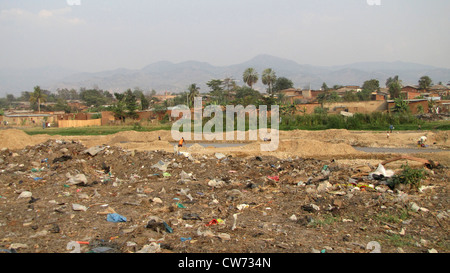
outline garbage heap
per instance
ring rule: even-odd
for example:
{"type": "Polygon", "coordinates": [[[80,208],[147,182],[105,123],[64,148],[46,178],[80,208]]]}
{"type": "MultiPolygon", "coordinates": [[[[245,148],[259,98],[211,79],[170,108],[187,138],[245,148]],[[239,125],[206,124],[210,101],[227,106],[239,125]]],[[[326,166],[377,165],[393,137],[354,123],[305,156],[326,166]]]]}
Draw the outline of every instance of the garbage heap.
{"type": "Polygon", "coordinates": [[[389,184],[389,178],[396,172],[369,165],[350,167],[333,161],[298,157],[283,159],[267,156],[235,157],[224,154],[193,155],[186,152],[134,151],[106,145],[87,147],[76,141],[50,140],[43,143],[18,150],[2,149],[0,155],[0,252],[41,253],[65,253],[72,252],[91,253],[108,252],[125,253],[192,252],[199,253],[287,252],[294,253],[317,252],[371,252],[374,241],[382,252],[448,252],[448,195],[447,186],[448,170],[443,168],[428,171],[420,189],[395,188],[389,184]]]}

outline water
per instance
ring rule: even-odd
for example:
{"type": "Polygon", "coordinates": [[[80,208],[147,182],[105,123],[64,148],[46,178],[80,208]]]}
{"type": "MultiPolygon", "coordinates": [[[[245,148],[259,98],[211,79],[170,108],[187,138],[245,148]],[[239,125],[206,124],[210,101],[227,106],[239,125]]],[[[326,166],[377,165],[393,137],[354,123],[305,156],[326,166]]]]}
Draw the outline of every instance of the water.
{"type": "MultiPolygon", "coordinates": [[[[191,143],[193,142],[186,142],[182,145],[185,147],[189,147],[193,145],[194,144],[198,144],[206,148],[207,147],[221,148],[232,147],[239,147],[245,145],[249,143],[233,143],[227,142],[223,143],[197,142],[191,143]]],[[[173,145],[178,145],[178,143],[172,142],[170,143],[173,145]]]]}
{"type": "Polygon", "coordinates": [[[372,153],[428,153],[441,152],[445,150],[430,148],[399,148],[379,147],[359,147],[355,146],[352,148],[354,148],[359,151],[367,152],[372,153]]]}

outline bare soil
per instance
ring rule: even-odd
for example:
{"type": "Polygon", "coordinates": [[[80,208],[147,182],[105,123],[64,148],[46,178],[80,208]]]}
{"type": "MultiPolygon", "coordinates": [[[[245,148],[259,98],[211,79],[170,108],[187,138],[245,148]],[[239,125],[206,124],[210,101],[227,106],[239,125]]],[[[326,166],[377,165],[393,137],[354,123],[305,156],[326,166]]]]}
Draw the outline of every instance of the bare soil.
{"type": "Polygon", "coordinates": [[[324,252],[329,253],[365,253],[375,251],[391,253],[405,253],[449,252],[448,214],[449,210],[448,186],[450,161],[448,132],[393,132],[388,139],[385,132],[353,132],[342,130],[280,132],[280,142],[275,152],[260,152],[261,141],[253,141],[244,146],[216,148],[195,144],[175,152],[170,131],[144,132],[123,132],[107,136],[85,136],[69,137],[42,135],[30,136],[19,130],[0,130],[0,251],[26,253],[111,252],[125,253],[146,252],[191,253],[294,253],[324,252]],[[385,168],[399,174],[402,165],[407,163],[414,168],[425,170],[426,174],[419,189],[405,186],[390,187],[385,180],[372,179],[368,174],[375,171],[380,163],[402,155],[391,153],[368,153],[355,150],[352,146],[417,148],[416,140],[426,133],[429,146],[409,155],[438,163],[428,167],[420,161],[402,159],[385,164],[385,168]],[[121,222],[107,221],[111,216],[120,216],[121,222]],[[81,175],[87,178],[81,182],[73,180],[81,175]],[[89,153],[87,149],[98,146],[98,151],[89,153]],[[158,162],[165,162],[165,168],[157,168],[158,162]],[[430,149],[439,149],[443,151],[430,153],[430,149]]]}

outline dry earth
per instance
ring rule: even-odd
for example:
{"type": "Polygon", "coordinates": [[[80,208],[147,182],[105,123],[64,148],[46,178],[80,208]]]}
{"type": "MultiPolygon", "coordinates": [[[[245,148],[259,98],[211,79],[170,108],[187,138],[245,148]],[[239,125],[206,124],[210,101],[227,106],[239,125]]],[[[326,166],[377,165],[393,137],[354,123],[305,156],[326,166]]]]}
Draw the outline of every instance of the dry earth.
{"type": "Polygon", "coordinates": [[[450,160],[448,132],[393,132],[388,139],[383,132],[357,132],[342,130],[279,132],[280,140],[277,151],[261,152],[260,145],[266,142],[254,141],[242,146],[215,148],[194,144],[175,153],[170,131],[143,132],[128,131],[106,136],[85,136],[69,137],[42,135],[30,136],[19,130],[0,130],[0,251],[26,253],[106,252],[237,253],[303,253],[316,252],[339,253],[364,253],[374,251],[397,253],[449,252],[448,215],[449,211],[448,184],[450,160]],[[431,166],[415,160],[403,159],[384,164],[385,169],[399,173],[402,164],[407,163],[414,168],[426,170],[421,189],[403,187],[389,187],[385,179],[378,180],[370,177],[381,162],[403,155],[396,153],[369,153],[356,150],[353,146],[372,147],[417,148],[416,140],[426,133],[429,146],[409,155],[433,162],[431,166]]]}

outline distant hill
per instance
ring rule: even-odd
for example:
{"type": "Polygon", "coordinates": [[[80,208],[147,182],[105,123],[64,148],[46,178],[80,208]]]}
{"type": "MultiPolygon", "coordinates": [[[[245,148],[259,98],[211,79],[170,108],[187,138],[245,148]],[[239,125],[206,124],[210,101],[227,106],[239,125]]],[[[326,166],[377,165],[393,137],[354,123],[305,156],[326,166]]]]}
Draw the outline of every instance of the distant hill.
{"type": "MultiPolygon", "coordinates": [[[[296,88],[308,88],[319,89],[324,81],[329,86],[338,85],[362,85],[366,80],[378,79],[383,88],[387,78],[398,75],[404,84],[417,84],[420,77],[427,74],[436,83],[441,81],[446,85],[450,80],[450,69],[434,67],[426,65],[403,62],[362,62],[337,66],[317,66],[305,64],[299,64],[293,61],[269,55],[259,55],[245,62],[227,66],[215,66],[205,62],[191,61],[176,63],[162,61],[147,65],[141,69],[127,69],[123,68],[95,73],[82,73],[65,69],[48,67],[40,69],[17,71],[0,70],[0,96],[4,97],[7,93],[20,95],[20,91],[31,91],[35,85],[39,85],[43,88],[53,91],[59,88],[73,88],[78,89],[82,87],[90,88],[96,86],[100,88],[117,92],[122,92],[129,88],[139,87],[144,90],[170,91],[175,93],[185,91],[190,84],[195,83],[200,87],[201,93],[209,90],[205,83],[212,79],[222,79],[228,77],[234,78],[239,85],[243,85],[242,74],[246,68],[251,67],[255,68],[261,76],[263,69],[272,68],[276,73],[278,77],[285,77],[292,80],[296,88]]],[[[265,92],[265,88],[260,81],[254,86],[257,90],[265,92]]]]}

